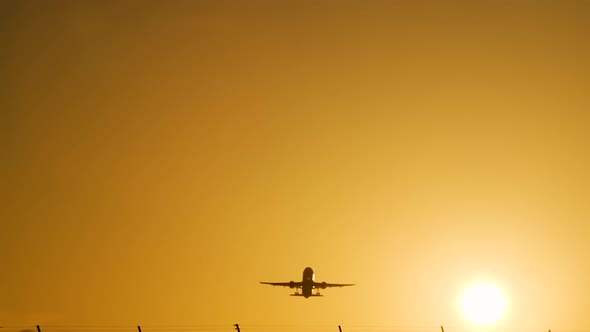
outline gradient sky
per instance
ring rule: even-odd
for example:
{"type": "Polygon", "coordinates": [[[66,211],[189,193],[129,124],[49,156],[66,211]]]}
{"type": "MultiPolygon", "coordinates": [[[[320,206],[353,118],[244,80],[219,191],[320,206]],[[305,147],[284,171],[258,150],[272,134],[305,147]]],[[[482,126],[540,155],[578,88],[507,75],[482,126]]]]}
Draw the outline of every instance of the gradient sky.
{"type": "Polygon", "coordinates": [[[374,326],[426,327],[449,326],[446,332],[473,330],[458,308],[461,295],[468,285],[482,281],[494,282],[508,298],[507,314],[493,329],[497,331],[590,330],[590,1],[267,1],[6,1],[0,2],[1,149],[0,326],[66,325],[209,324],[231,328],[235,322],[252,326],[246,332],[271,326],[308,326],[374,326]],[[357,283],[355,287],[325,290],[323,299],[289,298],[290,289],[263,286],[257,282],[299,280],[304,266],[314,267],[318,281],[357,283]]]}

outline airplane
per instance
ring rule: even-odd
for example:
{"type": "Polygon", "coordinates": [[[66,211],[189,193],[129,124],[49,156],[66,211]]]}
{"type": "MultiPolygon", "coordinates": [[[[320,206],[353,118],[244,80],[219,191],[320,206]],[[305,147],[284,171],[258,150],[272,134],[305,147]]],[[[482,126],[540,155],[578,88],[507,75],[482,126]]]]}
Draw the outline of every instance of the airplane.
{"type": "Polygon", "coordinates": [[[288,282],[260,282],[261,284],[265,284],[275,286],[280,286],[294,288],[296,289],[295,293],[290,296],[302,296],[308,298],[311,296],[324,296],[319,294],[319,288],[324,289],[330,287],[337,287],[352,286],[356,284],[340,284],[321,282],[314,282],[315,277],[314,270],[310,267],[306,267],[303,272],[303,277],[301,282],[296,282],[292,281],[288,282]],[[299,289],[301,289],[303,293],[299,293],[299,289]]]}

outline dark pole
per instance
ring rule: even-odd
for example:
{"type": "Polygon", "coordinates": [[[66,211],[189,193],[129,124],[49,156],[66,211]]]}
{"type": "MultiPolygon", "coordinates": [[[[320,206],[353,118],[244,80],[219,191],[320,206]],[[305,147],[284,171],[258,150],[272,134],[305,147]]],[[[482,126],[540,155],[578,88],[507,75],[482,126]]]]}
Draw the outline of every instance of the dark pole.
{"type": "Polygon", "coordinates": [[[342,329],[340,325],[337,327],[339,328],[339,332],[342,332],[342,329]]]}
{"type": "Polygon", "coordinates": [[[441,332],[445,332],[444,329],[444,328],[441,324],[441,332]]]}
{"type": "Polygon", "coordinates": [[[41,332],[41,329],[39,325],[36,325],[37,331],[40,332],[41,332]]]}
{"type": "Polygon", "coordinates": [[[240,329],[239,324],[235,323],[237,324],[234,324],[235,328],[237,331],[238,332],[240,332],[240,329]]]}
{"type": "Polygon", "coordinates": [[[142,332],[141,327],[139,325],[137,326],[138,332],[142,332]]]}

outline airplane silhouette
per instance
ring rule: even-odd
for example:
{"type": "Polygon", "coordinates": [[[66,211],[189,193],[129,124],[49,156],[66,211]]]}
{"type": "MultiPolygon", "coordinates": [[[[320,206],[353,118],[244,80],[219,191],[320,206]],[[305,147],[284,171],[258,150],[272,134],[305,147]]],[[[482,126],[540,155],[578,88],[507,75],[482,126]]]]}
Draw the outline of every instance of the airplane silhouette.
{"type": "Polygon", "coordinates": [[[292,281],[288,282],[259,282],[262,284],[266,284],[274,286],[280,286],[294,288],[296,289],[295,293],[290,296],[302,296],[308,298],[311,296],[320,296],[319,289],[324,289],[330,287],[337,287],[352,286],[355,284],[340,284],[321,282],[315,282],[314,279],[315,277],[313,269],[310,267],[306,267],[303,272],[303,277],[301,282],[296,282],[292,281]],[[299,289],[301,289],[303,293],[299,293],[299,289]]]}

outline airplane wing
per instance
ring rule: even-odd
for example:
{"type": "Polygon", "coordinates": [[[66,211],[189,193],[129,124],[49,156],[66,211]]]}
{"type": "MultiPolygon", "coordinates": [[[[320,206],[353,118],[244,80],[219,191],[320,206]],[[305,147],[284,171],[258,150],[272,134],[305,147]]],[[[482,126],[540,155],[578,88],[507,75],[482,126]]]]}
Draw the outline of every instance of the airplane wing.
{"type": "Polygon", "coordinates": [[[296,282],[290,281],[292,282],[260,282],[261,284],[265,284],[275,286],[280,286],[294,288],[301,288],[302,286],[302,282],[296,282]]]}
{"type": "Polygon", "coordinates": [[[314,285],[315,287],[320,288],[338,287],[353,286],[356,284],[339,284],[333,283],[319,282],[315,282],[314,285]]]}

